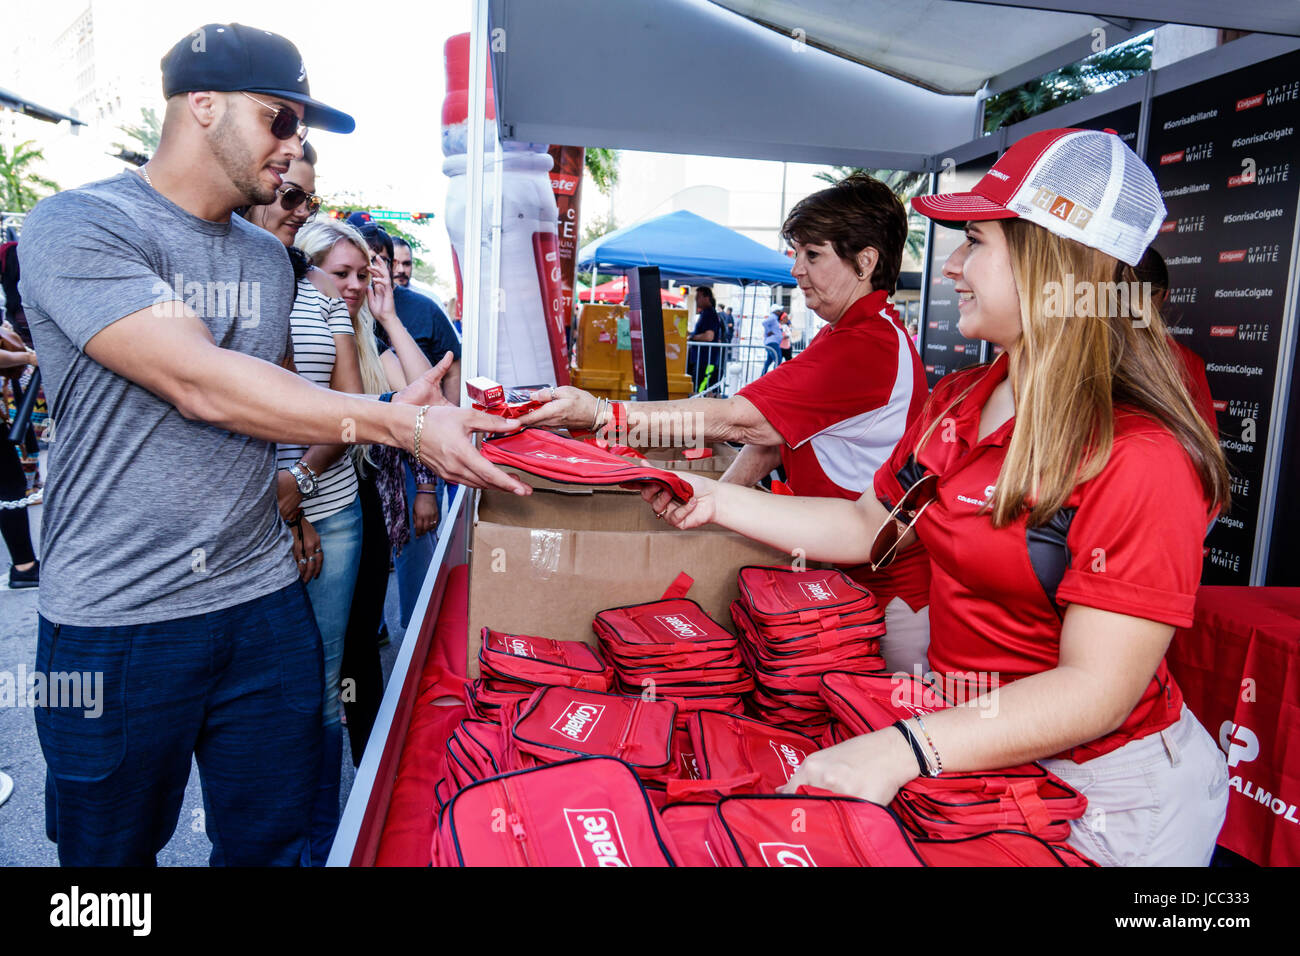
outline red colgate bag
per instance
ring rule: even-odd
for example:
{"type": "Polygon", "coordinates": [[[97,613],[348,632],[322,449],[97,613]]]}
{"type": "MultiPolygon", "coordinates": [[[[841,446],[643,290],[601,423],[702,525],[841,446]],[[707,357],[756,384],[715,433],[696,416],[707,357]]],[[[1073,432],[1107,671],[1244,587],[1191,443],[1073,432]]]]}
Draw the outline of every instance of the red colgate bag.
{"type": "Polygon", "coordinates": [[[440,866],[675,866],[679,853],[633,769],[615,759],[596,757],[576,760],[501,775],[474,783],[457,793],[443,810],[434,838],[433,857],[440,866]]]}
{"type": "Polygon", "coordinates": [[[911,842],[916,852],[927,866],[942,867],[952,866],[969,867],[1097,867],[1096,863],[1068,845],[1050,843],[1032,834],[1021,831],[1000,830],[994,832],[948,840],[912,838],[911,842]]]}
{"type": "Polygon", "coordinates": [[[800,634],[857,625],[867,625],[878,629],[876,636],[884,633],[884,615],[870,591],[850,579],[844,572],[833,569],[797,571],[789,568],[748,566],[738,572],[738,584],[742,601],[756,623],[769,633],[800,634]]]}
{"type": "Polygon", "coordinates": [[[668,781],[667,787],[669,798],[675,800],[687,798],[717,799],[724,795],[773,793],[790,779],[797,768],[808,755],[821,749],[817,741],[802,734],[749,718],[728,713],[701,711],[691,716],[687,723],[695,765],[692,777],[668,781]]]}
{"type": "Polygon", "coordinates": [[[725,656],[738,653],[736,637],[712,620],[697,603],[685,598],[669,599],[603,610],[597,614],[593,626],[601,645],[617,658],[653,663],[668,657],[680,663],[689,663],[693,654],[709,654],[711,659],[720,653],[725,656]]]}
{"type": "Polygon", "coordinates": [[[721,865],[709,845],[710,823],[715,811],[715,803],[696,803],[682,802],[670,804],[660,811],[661,821],[671,834],[678,853],[676,860],[679,866],[692,867],[717,867],[721,865]]]}
{"type": "Polygon", "coordinates": [[[617,757],[646,778],[662,779],[670,772],[672,761],[671,743],[677,708],[671,702],[558,687],[545,687],[536,691],[522,707],[510,733],[514,748],[542,762],[556,762],[577,755],[601,755],[617,757]]]}
{"type": "Polygon", "coordinates": [[[518,431],[485,439],[481,448],[483,456],[495,464],[510,467],[554,481],[592,486],[652,483],[668,491],[680,502],[689,501],[693,494],[692,486],[673,472],[633,463],[599,447],[536,428],[526,428],[518,431]]]}
{"type": "MultiPolygon", "coordinates": [[[[947,838],[977,835],[995,830],[1025,830],[1050,842],[1069,838],[1069,821],[1083,816],[1088,804],[1085,796],[1037,763],[1029,763],[985,772],[944,773],[938,777],[918,777],[901,788],[891,806],[914,832],[926,836],[947,838]]],[[[950,704],[937,690],[914,676],[896,675],[887,676],[829,673],[822,677],[823,695],[835,716],[857,735],[883,729],[900,720],[945,709],[950,704]]]]}
{"type": "Polygon", "coordinates": [[[720,801],[710,823],[709,844],[724,866],[885,866],[918,867],[923,865],[898,819],[885,808],[867,801],[841,796],[783,795],[728,796],[720,801]]]}
{"type": "Polygon", "coordinates": [[[479,659],[481,672],[485,675],[532,685],[559,685],[599,691],[609,691],[614,675],[613,670],[595,649],[579,641],[557,641],[533,636],[504,634],[483,627],[479,659]]]}

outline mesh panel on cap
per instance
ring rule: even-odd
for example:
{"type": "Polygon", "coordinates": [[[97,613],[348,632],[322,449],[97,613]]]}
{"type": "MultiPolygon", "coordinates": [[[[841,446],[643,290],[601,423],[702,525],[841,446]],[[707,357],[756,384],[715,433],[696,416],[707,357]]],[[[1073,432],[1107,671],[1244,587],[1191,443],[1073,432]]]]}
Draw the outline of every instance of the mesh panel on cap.
{"type": "Polygon", "coordinates": [[[1071,136],[1059,143],[1034,173],[1029,185],[1035,187],[1044,186],[1076,203],[1080,203],[1094,211],[1098,211],[1107,187],[1111,165],[1110,145],[1106,134],[1102,136],[1071,136]]]}
{"type": "Polygon", "coordinates": [[[1112,215],[1116,221],[1135,228],[1144,233],[1148,232],[1154,220],[1163,219],[1164,205],[1153,176],[1137,156],[1129,150],[1125,150],[1123,178],[1120,191],[1112,215]]]}

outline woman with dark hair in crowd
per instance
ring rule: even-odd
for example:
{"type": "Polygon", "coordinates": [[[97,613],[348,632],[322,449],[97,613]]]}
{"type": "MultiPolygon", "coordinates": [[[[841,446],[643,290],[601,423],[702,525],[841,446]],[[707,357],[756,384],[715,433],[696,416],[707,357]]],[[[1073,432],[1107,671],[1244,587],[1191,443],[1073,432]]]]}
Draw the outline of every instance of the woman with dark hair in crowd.
{"type": "MultiPolygon", "coordinates": [[[[721,480],[750,487],[781,464],[794,494],[855,500],[871,489],[873,477],[923,407],[928,391],[921,360],[889,298],[897,285],[908,228],[906,211],[888,185],[859,173],[803,199],[789,212],[782,234],[796,252],[791,269],[809,309],[828,323],[800,353],[725,399],[698,398],[683,402],[600,405],[592,394],[569,386],[539,391],[533,397],[547,404],[523,418],[522,424],[588,428],[618,421],[632,437],[642,428],[674,441],[740,441],[747,446],[721,480]],[[692,422],[690,438],[662,427],[675,417],[692,422]]],[[[876,571],[858,561],[844,570],[874,593],[885,613],[887,631],[881,642],[882,655],[891,671],[926,670],[930,565],[920,548],[905,553],[889,568],[876,571]]]]}

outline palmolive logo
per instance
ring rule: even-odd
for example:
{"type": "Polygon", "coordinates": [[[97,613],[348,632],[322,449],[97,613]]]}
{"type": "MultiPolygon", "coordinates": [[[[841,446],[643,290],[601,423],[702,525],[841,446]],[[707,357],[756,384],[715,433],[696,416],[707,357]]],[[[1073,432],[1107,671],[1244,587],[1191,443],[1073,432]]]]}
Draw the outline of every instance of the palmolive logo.
{"type": "Polygon", "coordinates": [[[806,757],[806,753],[786,743],[782,743],[769,739],[769,745],[777,756],[786,780],[790,780],[794,773],[806,757]]]}
{"type": "Polygon", "coordinates": [[[813,867],[817,866],[807,846],[785,843],[770,842],[759,844],[760,853],[766,865],[770,867],[813,867]]]}
{"type": "Polygon", "coordinates": [[[658,615],[654,618],[676,636],[684,638],[696,638],[705,636],[703,630],[685,618],[679,615],[658,615]]]}
{"type": "Polygon", "coordinates": [[[621,836],[616,814],[608,808],[580,809],[565,808],[563,812],[581,866],[620,867],[630,867],[627,850],[621,836]]]}
{"type": "Polygon", "coordinates": [[[551,727],[554,731],[576,742],[585,742],[603,714],[606,706],[583,702],[579,700],[571,700],[561,715],[551,727]]]}
{"type": "Polygon", "coordinates": [[[809,599],[819,601],[830,601],[834,599],[834,594],[830,589],[828,584],[823,582],[813,582],[809,583],[799,582],[799,587],[809,599]]]}

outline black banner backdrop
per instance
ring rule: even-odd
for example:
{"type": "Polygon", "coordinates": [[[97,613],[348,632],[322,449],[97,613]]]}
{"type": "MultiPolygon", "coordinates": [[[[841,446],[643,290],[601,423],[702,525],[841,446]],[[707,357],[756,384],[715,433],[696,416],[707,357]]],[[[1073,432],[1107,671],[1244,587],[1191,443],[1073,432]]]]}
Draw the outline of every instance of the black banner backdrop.
{"type": "MultiPolygon", "coordinates": [[[[965,238],[961,230],[933,224],[929,252],[928,287],[925,291],[926,297],[925,319],[921,331],[921,354],[929,387],[933,389],[938,380],[948,373],[980,362],[983,341],[964,338],[958,330],[959,314],[953,280],[942,275],[943,264],[965,238]]],[[[988,171],[997,157],[990,155],[939,170],[938,192],[969,191],[988,171]]]]}
{"type": "Polygon", "coordinates": [[[1161,95],[1153,100],[1146,161],[1156,175],[1169,213],[1153,245],[1167,260],[1171,289],[1166,314],[1172,336],[1206,360],[1207,376],[1217,413],[1221,444],[1233,475],[1231,512],[1220,516],[1209,536],[1203,584],[1249,584],[1282,327],[1285,312],[1300,171],[1295,165],[1300,114],[1300,54],[1291,54],[1161,95]]]}

